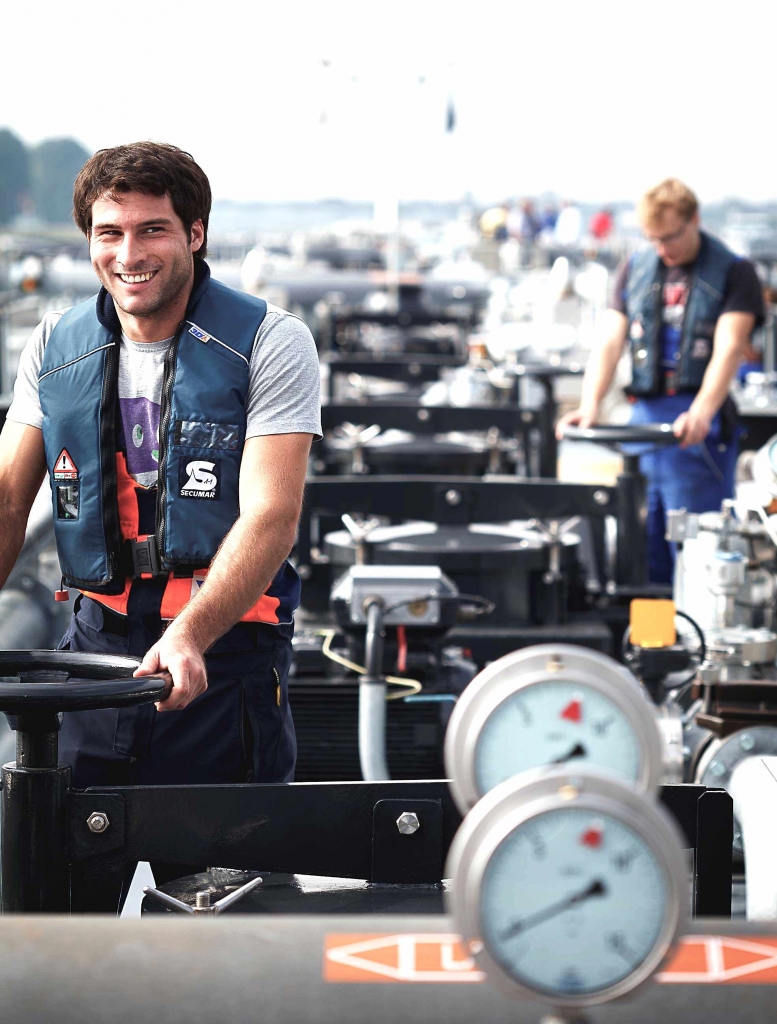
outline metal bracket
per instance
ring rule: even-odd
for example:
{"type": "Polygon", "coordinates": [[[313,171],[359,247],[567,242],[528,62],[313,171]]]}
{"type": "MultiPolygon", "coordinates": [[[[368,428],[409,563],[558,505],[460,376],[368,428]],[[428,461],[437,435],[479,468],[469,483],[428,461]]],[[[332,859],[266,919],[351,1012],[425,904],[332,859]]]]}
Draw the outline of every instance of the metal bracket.
{"type": "Polygon", "coordinates": [[[72,859],[82,860],[123,848],[125,844],[125,798],[118,794],[97,793],[93,795],[88,791],[71,791],[68,795],[68,816],[70,824],[70,847],[72,859]],[[110,824],[101,831],[95,831],[87,824],[93,814],[104,814],[110,824]]]}
{"type": "Polygon", "coordinates": [[[699,798],[697,805],[697,839],[694,854],[694,916],[707,916],[727,919],[731,914],[732,848],[733,838],[733,799],[725,789],[707,789],[699,798]]]}
{"type": "Polygon", "coordinates": [[[441,800],[385,799],[377,802],[373,809],[372,865],[371,882],[400,884],[435,884],[442,880],[444,856],[443,841],[443,814],[441,800]],[[418,826],[414,831],[401,831],[398,822],[404,815],[416,815],[418,826]]]}

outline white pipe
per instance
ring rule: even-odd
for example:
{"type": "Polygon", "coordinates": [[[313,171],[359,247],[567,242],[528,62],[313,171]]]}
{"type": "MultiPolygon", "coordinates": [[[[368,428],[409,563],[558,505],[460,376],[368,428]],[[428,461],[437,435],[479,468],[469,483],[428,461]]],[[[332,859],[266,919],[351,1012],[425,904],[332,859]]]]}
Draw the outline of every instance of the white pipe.
{"type": "Polygon", "coordinates": [[[777,872],[774,867],[777,862],[777,757],[749,757],[734,770],[728,789],[734,801],[734,813],[740,825],[743,839],[746,873],[746,915],[748,920],[777,920],[777,872]]]}
{"type": "Polygon", "coordinates": [[[385,682],[373,681],[359,681],[359,705],[358,728],[360,763],[363,781],[384,781],[390,779],[386,755],[386,700],[387,690],[385,682]]]}

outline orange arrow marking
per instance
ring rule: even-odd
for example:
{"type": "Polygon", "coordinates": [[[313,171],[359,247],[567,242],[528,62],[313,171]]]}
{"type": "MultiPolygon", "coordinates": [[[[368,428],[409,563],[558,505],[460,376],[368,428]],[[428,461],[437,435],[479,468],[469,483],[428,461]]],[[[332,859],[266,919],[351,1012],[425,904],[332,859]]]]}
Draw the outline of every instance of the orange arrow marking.
{"type": "Polygon", "coordinates": [[[338,934],[325,936],[324,979],[329,982],[364,983],[389,982],[399,983],[430,982],[463,983],[482,982],[485,978],[465,952],[459,936],[454,934],[411,933],[386,935],[354,934],[338,934]]]}

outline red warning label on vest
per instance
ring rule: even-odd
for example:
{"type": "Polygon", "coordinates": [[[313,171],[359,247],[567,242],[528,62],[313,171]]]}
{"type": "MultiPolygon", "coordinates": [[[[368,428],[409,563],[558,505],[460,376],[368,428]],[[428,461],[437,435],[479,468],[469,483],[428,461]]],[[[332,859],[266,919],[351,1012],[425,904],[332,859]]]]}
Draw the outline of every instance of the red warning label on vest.
{"type": "Polygon", "coordinates": [[[67,450],[63,448],[56,461],[54,466],[53,475],[54,479],[59,481],[76,480],[78,476],[78,470],[70,455],[67,450]]]}

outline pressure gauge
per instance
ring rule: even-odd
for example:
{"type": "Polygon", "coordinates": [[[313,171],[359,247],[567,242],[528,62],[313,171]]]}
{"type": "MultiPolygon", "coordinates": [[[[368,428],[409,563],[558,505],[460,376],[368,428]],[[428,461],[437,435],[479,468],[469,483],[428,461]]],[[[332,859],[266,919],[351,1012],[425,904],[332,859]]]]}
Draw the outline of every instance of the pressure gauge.
{"type": "Polygon", "coordinates": [[[689,893],[682,844],[675,825],[654,800],[613,778],[588,769],[578,773],[563,767],[536,770],[505,782],[486,795],[467,816],[453,842],[445,872],[453,880],[448,902],[467,949],[493,982],[511,994],[540,998],[560,1008],[585,1007],[622,996],[644,982],[660,965],[685,922],[689,893]]]}
{"type": "Polygon", "coordinates": [[[463,813],[496,785],[530,768],[574,762],[576,767],[590,765],[647,792],[656,790],[661,774],[662,744],[654,712],[638,682],[627,670],[600,652],[565,644],[545,644],[518,650],[492,663],[471,682],[458,701],[451,716],[445,740],[445,765],[454,798],[463,813]]]}

